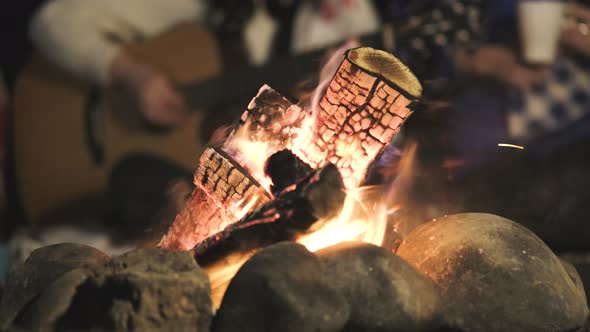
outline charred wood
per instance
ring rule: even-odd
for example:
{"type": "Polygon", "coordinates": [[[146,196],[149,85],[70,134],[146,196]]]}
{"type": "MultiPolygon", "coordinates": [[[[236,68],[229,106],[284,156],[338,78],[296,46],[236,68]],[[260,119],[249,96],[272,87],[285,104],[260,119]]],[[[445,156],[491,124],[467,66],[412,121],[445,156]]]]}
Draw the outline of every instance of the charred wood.
{"type": "Polygon", "coordinates": [[[337,168],[332,163],[312,172],[289,190],[284,190],[276,197],[265,205],[247,215],[237,222],[230,225],[220,232],[199,243],[193,250],[198,263],[205,267],[219,259],[236,252],[246,252],[265,247],[271,244],[286,240],[292,240],[311,229],[318,220],[327,219],[337,215],[341,209],[344,202],[345,195],[343,181],[337,168]]]}

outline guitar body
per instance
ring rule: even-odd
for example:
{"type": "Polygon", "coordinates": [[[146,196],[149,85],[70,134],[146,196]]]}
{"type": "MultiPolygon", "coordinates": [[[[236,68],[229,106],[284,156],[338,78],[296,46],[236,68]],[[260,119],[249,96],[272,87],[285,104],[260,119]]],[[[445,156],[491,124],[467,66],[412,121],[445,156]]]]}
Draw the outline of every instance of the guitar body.
{"type": "MultiPolygon", "coordinates": [[[[32,223],[41,223],[45,220],[67,217],[71,214],[79,215],[80,210],[90,214],[104,209],[107,182],[112,167],[125,157],[137,153],[147,154],[172,160],[188,169],[193,169],[205,144],[199,136],[204,115],[203,111],[191,112],[189,120],[173,131],[163,133],[151,131],[129,119],[138,118],[136,105],[119,91],[103,91],[92,112],[88,111],[91,88],[40,57],[35,57],[18,78],[13,101],[14,123],[15,165],[18,189],[26,215],[32,223]],[[98,161],[89,143],[89,131],[99,132],[101,153],[98,161]]],[[[131,53],[163,71],[175,82],[180,84],[209,79],[218,75],[221,70],[220,58],[215,40],[207,31],[196,25],[183,25],[147,42],[127,46],[131,53]]]]}

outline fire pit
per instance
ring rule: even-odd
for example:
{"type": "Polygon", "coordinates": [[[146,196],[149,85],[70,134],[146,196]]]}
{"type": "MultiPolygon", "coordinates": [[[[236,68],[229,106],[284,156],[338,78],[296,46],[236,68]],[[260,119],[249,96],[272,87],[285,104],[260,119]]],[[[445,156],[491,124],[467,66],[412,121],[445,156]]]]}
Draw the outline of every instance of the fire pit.
{"type": "MultiPolygon", "coordinates": [[[[392,222],[403,181],[394,181],[391,186],[366,186],[367,180],[379,165],[392,157],[392,139],[410,115],[421,93],[421,86],[410,70],[391,54],[369,48],[356,48],[341,54],[341,62],[329,79],[320,83],[309,105],[295,105],[268,86],[263,86],[243,114],[239,123],[220,144],[209,146],[201,156],[195,172],[195,190],[160,242],[159,249],[139,249],[113,259],[91,248],[65,244],[39,249],[23,264],[11,270],[0,306],[0,328],[61,329],[243,331],[509,331],[582,331],[589,314],[583,287],[574,267],[559,260],[544,243],[531,232],[510,220],[487,214],[465,214],[449,216],[417,226],[403,240],[396,236],[392,222]]],[[[402,178],[409,159],[402,160],[398,178],[402,178]]],[[[411,149],[402,158],[412,158],[411,149]]]]}

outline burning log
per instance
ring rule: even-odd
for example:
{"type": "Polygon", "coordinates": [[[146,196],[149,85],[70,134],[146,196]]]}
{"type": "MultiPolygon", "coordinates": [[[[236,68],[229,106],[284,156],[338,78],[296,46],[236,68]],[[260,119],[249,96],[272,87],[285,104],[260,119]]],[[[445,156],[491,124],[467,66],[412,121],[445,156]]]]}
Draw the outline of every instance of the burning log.
{"type": "Polygon", "coordinates": [[[277,196],[282,192],[298,182],[312,172],[312,168],[295,155],[289,150],[285,149],[278,152],[269,157],[265,164],[264,169],[265,174],[272,180],[271,190],[273,195],[277,196]]]}
{"type": "MultiPolygon", "coordinates": [[[[266,84],[259,91],[257,95],[250,103],[247,110],[242,115],[240,121],[240,125],[230,136],[224,145],[224,149],[230,151],[239,150],[240,146],[239,141],[244,139],[249,142],[258,143],[263,143],[268,145],[268,150],[273,152],[268,154],[267,158],[274,152],[284,149],[291,149],[293,142],[299,131],[305,118],[310,114],[298,105],[292,103],[266,84]]],[[[251,170],[258,173],[261,170],[251,170]]],[[[237,155],[241,152],[236,151],[237,155]]]]}
{"type": "Polygon", "coordinates": [[[158,245],[163,248],[187,250],[212,235],[224,229],[229,223],[239,219],[247,212],[268,202],[271,197],[262,184],[266,181],[261,164],[249,157],[249,150],[241,144],[245,141],[254,148],[259,148],[255,143],[266,143],[265,147],[262,151],[267,152],[268,156],[261,156],[263,163],[272,152],[289,147],[288,142],[292,141],[294,128],[302,121],[304,114],[298,106],[291,103],[271,88],[265,85],[260,90],[257,96],[253,99],[241,118],[240,125],[230,135],[221,148],[207,148],[202,155],[196,170],[194,180],[196,187],[184,208],[177,216],[173,224],[158,245]]]}
{"type": "Polygon", "coordinates": [[[411,103],[421,96],[421,85],[407,67],[391,54],[370,48],[357,48],[348,51],[343,62],[329,84],[326,92],[314,113],[314,121],[307,124],[309,128],[309,135],[299,135],[294,152],[303,160],[315,168],[329,162],[335,164],[342,174],[347,189],[358,187],[364,179],[367,168],[400,129],[403,123],[411,113],[411,103]]]}
{"type": "MultiPolygon", "coordinates": [[[[201,157],[195,175],[196,187],[191,197],[159,244],[163,248],[187,250],[224,229],[235,220],[239,220],[248,212],[261,207],[272,199],[269,190],[279,196],[310,169],[317,169],[333,163],[339,170],[346,189],[357,188],[363,181],[370,163],[378,156],[410,114],[411,103],[421,95],[421,86],[410,70],[391,54],[370,48],[358,48],[346,51],[346,56],[318,105],[305,109],[293,104],[265,84],[243,114],[239,125],[220,148],[208,148],[201,157]],[[276,155],[274,160],[269,160],[270,155],[285,149],[293,151],[295,164],[281,170],[275,167],[267,168],[266,162],[282,164],[280,155],[276,155]],[[265,171],[272,177],[278,174],[279,178],[272,187],[265,171]]],[[[252,225],[242,220],[243,225],[252,225]]],[[[279,197],[275,202],[283,202],[279,197]]]]}
{"type": "Polygon", "coordinates": [[[222,150],[214,148],[207,148],[202,155],[195,174],[195,181],[196,187],[191,195],[184,208],[177,216],[175,221],[166,235],[161,239],[160,246],[167,248],[180,249],[187,249],[211,235],[225,228],[229,221],[238,219],[243,209],[247,212],[252,205],[263,204],[270,200],[270,196],[261,186],[244,168],[222,150]]]}
{"type": "Polygon", "coordinates": [[[237,222],[230,225],[220,232],[199,243],[193,250],[199,264],[205,267],[230,253],[243,252],[248,252],[254,249],[261,248],[280,241],[291,240],[313,228],[315,222],[321,219],[327,219],[337,215],[342,207],[345,197],[343,181],[337,168],[333,164],[328,165],[311,173],[295,185],[283,191],[274,199],[237,222]]]}

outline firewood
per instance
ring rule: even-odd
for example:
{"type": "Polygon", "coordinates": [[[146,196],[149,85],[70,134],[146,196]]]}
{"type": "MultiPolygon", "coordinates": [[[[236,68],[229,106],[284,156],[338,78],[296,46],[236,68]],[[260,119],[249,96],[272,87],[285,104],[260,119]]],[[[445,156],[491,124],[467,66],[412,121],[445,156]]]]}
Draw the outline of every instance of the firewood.
{"type": "Polygon", "coordinates": [[[276,196],[298,182],[310,173],[312,172],[312,168],[295,155],[289,150],[285,149],[278,152],[269,157],[266,162],[264,168],[264,173],[271,179],[272,183],[270,188],[272,193],[276,196]]]}
{"type": "Polygon", "coordinates": [[[411,113],[412,103],[420,97],[422,88],[418,80],[405,65],[392,55],[383,51],[362,47],[347,51],[345,58],[329,85],[314,114],[315,121],[308,123],[308,127],[301,130],[308,130],[310,134],[298,136],[293,152],[313,168],[317,168],[328,162],[333,163],[339,168],[347,189],[357,187],[363,180],[368,166],[399,131],[401,126],[411,113]]]}
{"type": "MultiPolygon", "coordinates": [[[[362,182],[371,163],[391,140],[411,113],[412,103],[421,95],[421,87],[415,76],[396,58],[388,53],[370,48],[358,48],[347,51],[346,56],[318,105],[312,105],[306,109],[292,103],[265,84],[243,114],[239,125],[220,148],[208,148],[201,157],[195,176],[195,191],[160,243],[161,247],[172,249],[189,249],[207,239],[225,236],[223,232],[216,234],[241,217],[246,210],[255,210],[270,201],[266,207],[285,203],[283,195],[292,195],[287,190],[309,169],[317,169],[332,164],[337,168],[347,189],[358,187],[362,182]],[[299,164],[289,166],[284,170],[274,167],[264,169],[263,163],[274,153],[289,148],[297,157],[291,160],[299,164]],[[271,186],[264,170],[270,175],[275,183],[271,186]],[[278,196],[272,202],[269,191],[278,196]],[[249,145],[249,149],[244,149],[244,144],[249,145]]],[[[305,214],[306,205],[298,203],[283,210],[291,214],[305,214]]],[[[252,226],[242,218],[235,227],[252,226]]],[[[275,223],[268,229],[273,229],[281,223],[275,223]]],[[[280,210],[279,219],[285,217],[280,210]]],[[[281,229],[280,234],[289,232],[281,229]]]]}
{"type": "Polygon", "coordinates": [[[239,219],[241,212],[249,203],[254,202],[254,206],[259,206],[270,200],[270,196],[246,170],[222,150],[214,148],[207,148],[202,155],[198,166],[195,172],[195,188],[184,208],[178,215],[167,233],[160,242],[159,246],[164,248],[188,250],[197,243],[211,235],[222,230],[231,222],[239,219]]]}
{"type": "Polygon", "coordinates": [[[270,200],[271,196],[261,184],[266,179],[262,169],[256,170],[249,162],[249,156],[239,149],[239,140],[246,139],[252,142],[267,142],[269,154],[290,147],[295,129],[300,126],[304,113],[299,106],[293,104],[271,88],[265,84],[243,114],[237,127],[229,136],[220,148],[208,147],[201,156],[195,174],[194,181],[196,186],[184,209],[179,213],[159,244],[161,248],[187,250],[208,237],[224,229],[227,225],[243,216],[250,204],[252,209],[258,207],[270,200]]]}
{"type": "Polygon", "coordinates": [[[223,148],[231,154],[241,154],[241,151],[234,151],[235,144],[235,140],[246,139],[251,142],[259,142],[268,144],[269,150],[274,152],[285,149],[291,149],[293,141],[305,117],[309,115],[308,111],[295,104],[293,104],[276,91],[267,85],[263,85],[260,89],[257,95],[252,100],[248,106],[247,110],[241,116],[239,125],[226,141],[223,148]]]}
{"type": "Polygon", "coordinates": [[[310,230],[318,220],[324,220],[337,215],[343,206],[345,195],[343,181],[337,168],[333,164],[329,164],[324,167],[314,171],[298,183],[290,190],[286,190],[263,206],[230,225],[220,232],[199,243],[193,250],[194,255],[201,266],[205,267],[230,254],[238,252],[248,252],[252,250],[262,248],[279,241],[292,240],[310,230]]]}

